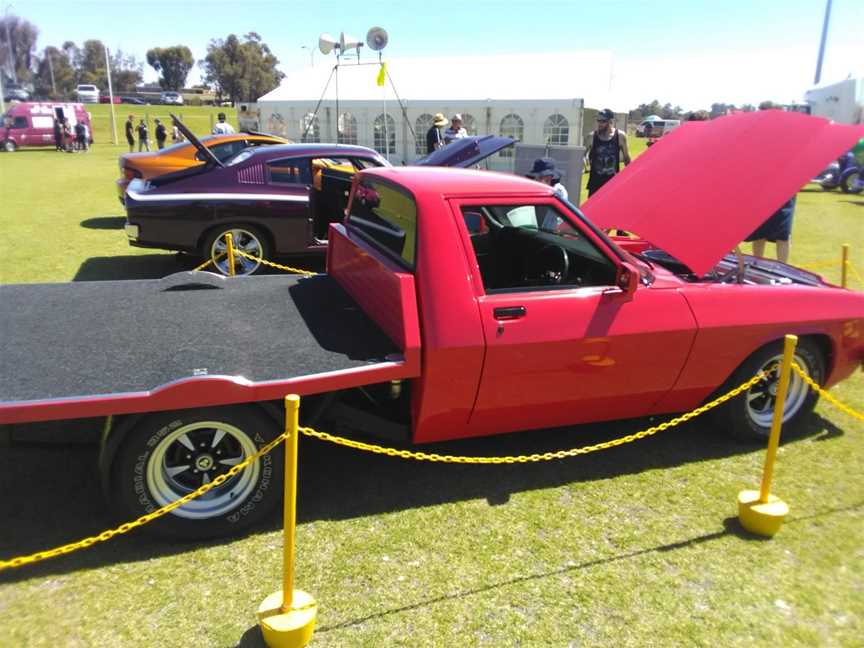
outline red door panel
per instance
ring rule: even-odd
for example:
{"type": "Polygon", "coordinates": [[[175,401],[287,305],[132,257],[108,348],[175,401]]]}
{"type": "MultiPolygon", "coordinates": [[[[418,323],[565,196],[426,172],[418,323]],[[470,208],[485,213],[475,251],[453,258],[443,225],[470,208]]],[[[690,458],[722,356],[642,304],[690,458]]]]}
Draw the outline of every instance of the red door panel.
{"type": "Polygon", "coordinates": [[[597,420],[617,419],[643,415],[673,386],[685,362],[694,339],[696,325],[690,309],[678,291],[639,287],[631,300],[614,288],[595,287],[485,295],[478,299],[487,343],[487,349],[480,388],[470,424],[476,434],[554,426],[597,420]]]}

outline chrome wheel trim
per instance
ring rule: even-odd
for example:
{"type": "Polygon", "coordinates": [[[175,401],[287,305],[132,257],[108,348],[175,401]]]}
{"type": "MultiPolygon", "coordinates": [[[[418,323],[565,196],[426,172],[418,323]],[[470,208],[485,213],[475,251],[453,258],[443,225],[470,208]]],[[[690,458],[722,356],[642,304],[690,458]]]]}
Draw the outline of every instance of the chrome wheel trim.
{"type": "MultiPolygon", "coordinates": [[[[765,361],[758,371],[763,371],[769,374],[768,378],[762,380],[752,387],[745,395],[748,416],[756,424],[765,428],[770,428],[772,424],[774,407],[776,400],[776,391],[779,384],[780,363],[783,355],[779,354],[765,361]]],[[[795,371],[791,371],[784,410],[783,423],[787,422],[797,414],[807,399],[809,387],[806,383],[795,371]]],[[[795,354],[794,360],[808,375],[812,375],[812,369],[804,358],[800,354],[795,354]]]]}
{"type": "MultiPolygon", "coordinates": [[[[176,429],[159,442],[148,460],[146,470],[146,485],[151,495],[160,506],[164,506],[192,492],[205,483],[212,482],[217,475],[222,474],[257,451],[257,447],[251,438],[236,427],[221,421],[203,421],[189,424],[176,429]]],[[[206,519],[223,515],[244,502],[255,490],[260,472],[260,463],[256,461],[238,474],[199,497],[173,510],[172,514],[188,519],[206,519]]]]}
{"type": "MultiPolygon", "coordinates": [[[[256,235],[249,231],[241,228],[223,231],[213,242],[210,252],[210,257],[218,271],[224,275],[230,276],[227,252],[227,243],[226,236],[228,232],[232,234],[235,249],[239,249],[247,254],[263,259],[263,245],[256,235]]],[[[248,275],[254,273],[261,264],[246,257],[235,254],[235,275],[248,275]]]]}

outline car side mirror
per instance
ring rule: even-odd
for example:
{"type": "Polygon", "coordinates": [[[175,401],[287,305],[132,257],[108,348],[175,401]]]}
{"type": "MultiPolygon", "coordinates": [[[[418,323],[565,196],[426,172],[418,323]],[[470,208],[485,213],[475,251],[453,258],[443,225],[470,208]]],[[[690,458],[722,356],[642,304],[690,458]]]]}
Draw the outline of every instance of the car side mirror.
{"type": "Polygon", "coordinates": [[[638,288],[640,274],[637,268],[625,263],[619,267],[616,276],[616,286],[620,288],[625,295],[632,296],[638,288]]]}

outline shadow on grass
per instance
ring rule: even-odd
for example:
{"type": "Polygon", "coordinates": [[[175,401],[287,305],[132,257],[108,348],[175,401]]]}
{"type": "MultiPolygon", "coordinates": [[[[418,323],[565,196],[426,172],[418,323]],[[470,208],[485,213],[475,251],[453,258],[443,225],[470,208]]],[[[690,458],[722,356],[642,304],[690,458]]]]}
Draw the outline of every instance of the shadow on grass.
{"type": "MultiPolygon", "coordinates": [[[[762,450],[760,445],[739,444],[705,426],[693,422],[653,437],[585,457],[532,464],[498,465],[471,465],[416,462],[365,453],[305,437],[301,441],[299,476],[298,523],[347,519],[475,499],[485,499],[492,505],[504,505],[513,493],[603,479],[762,450]]],[[[7,559],[75,541],[118,525],[104,504],[96,468],[98,453],[97,446],[65,446],[15,443],[0,454],[0,558],[7,559]]],[[[601,442],[649,427],[649,421],[633,420],[427,445],[423,450],[445,454],[492,456],[539,453],[601,442]]],[[[0,583],[188,552],[197,548],[231,542],[237,539],[216,540],[200,543],[159,541],[137,531],[79,552],[0,574],[0,583]]],[[[809,426],[798,435],[787,435],[785,443],[824,434],[835,435],[843,433],[820,417],[813,417],[809,426]]],[[[281,522],[275,515],[252,533],[268,532],[280,528],[281,522]]]]}
{"type": "MultiPolygon", "coordinates": [[[[174,273],[192,270],[201,264],[204,260],[192,255],[183,253],[156,253],[141,255],[125,255],[109,257],[93,257],[83,262],[74,276],[73,281],[95,281],[118,280],[159,279],[174,273]]],[[[324,272],[324,258],[304,258],[278,259],[281,264],[313,272],[324,272]]],[[[282,275],[287,273],[283,270],[266,267],[258,273],[264,275],[282,275]]],[[[114,218],[91,218],[81,224],[95,221],[110,221],[114,218]]],[[[109,222],[98,227],[110,229],[109,222]]],[[[125,219],[120,219],[121,227],[125,219]]]]}
{"type": "Polygon", "coordinates": [[[864,207],[864,200],[844,200],[841,202],[843,202],[861,207],[864,207]]]}
{"type": "MultiPolygon", "coordinates": [[[[173,254],[150,254],[146,255],[131,255],[108,257],[93,257],[82,263],[72,281],[95,281],[137,279],[158,279],[174,273],[193,269],[196,265],[196,259],[190,256],[173,254]]],[[[93,220],[106,220],[104,219],[89,219],[93,220]]]]}
{"type": "Polygon", "coordinates": [[[123,230],[126,218],[122,216],[105,216],[103,217],[95,217],[83,220],[80,224],[82,227],[90,229],[107,230],[123,230]]]}

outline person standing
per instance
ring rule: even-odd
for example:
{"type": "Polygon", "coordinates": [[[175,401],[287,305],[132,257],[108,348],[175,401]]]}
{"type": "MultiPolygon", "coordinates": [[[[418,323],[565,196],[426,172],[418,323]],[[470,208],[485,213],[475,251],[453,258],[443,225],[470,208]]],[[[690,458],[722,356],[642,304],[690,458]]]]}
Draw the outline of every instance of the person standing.
{"type": "Polygon", "coordinates": [[[85,150],[85,137],[86,135],[84,125],[81,121],[75,123],[74,129],[75,137],[73,147],[76,152],[85,150]]]}
{"type": "Polygon", "coordinates": [[[225,113],[220,112],[218,115],[218,122],[214,127],[212,132],[214,135],[227,134],[234,134],[235,132],[234,128],[226,121],[226,117],[225,113]]]}
{"type": "Polygon", "coordinates": [[[139,152],[145,150],[149,152],[150,150],[148,129],[144,119],[142,118],[139,122],[137,129],[138,133],[138,148],[139,152]]]}
{"type": "MultiPolygon", "coordinates": [[[[793,217],[796,203],[796,195],[785,203],[749,236],[744,241],[752,243],[753,256],[764,257],[767,241],[775,242],[777,259],[784,263],[788,262],[791,244],[791,233],[793,217]]],[[[759,106],[759,110],[769,110],[779,108],[772,101],[764,101],[759,106]]]]}
{"type": "Polygon", "coordinates": [[[158,118],[154,120],[156,125],[155,128],[155,136],[157,144],[157,148],[160,150],[165,147],[165,142],[167,138],[167,130],[162,122],[158,118]]]}
{"type": "Polygon", "coordinates": [[[597,118],[597,127],[586,139],[585,165],[590,174],[587,187],[589,198],[616,174],[620,169],[621,161],[626,167],[631,161],[627,144],[626,135],[614,126],[614,114],[609,108],[599,111],[597,118]]]}
{"type": "Polygon", "coordinates": [[[555,166],[554,160],[550,158],[539,158],[534,161],[533,166],[527,177],[531,178],[552,187],[556,196],[562,200],[568,200],[568,193],[564,185],[560,183],[561,174],[555,166]]]}
{"type": "Polygon", "coordinates": [[[178,127],[175,122],[172,128],[172,143],[176,144],[183,141],[183,137],[178,127]]]}
{"type": "Polygon", "coordinates": [[[134,137],[134,115],[130,114],[125,124],[125,133],[129,148],[130,153],[134,151],[134,146],[135,142],[134,137]]]}
{"type": "Polygon", "coordinates": [[[451,125],[444,132],[444,145],[449,144],[458,139],[467,138],[467,131],[462,125],[462,118],[461,114],[457,113],[451,117],[451,125]]]}
{"type": "Polygon", "coordinates": [[[53,132],[55,144],[55,148],[58,152],[63,150],[62,141],[62,132],[61,125],[59,120],[55,115],[53,122],[53,132]]]}
{"type": "Polygon", "coordinates": [[[441,128],[447,124],[447,120],[442,113],[436,113],[433,118],[433,122],[426,135],[427,155],[430,154],[444,146],[444,141],[441,128]]]}

